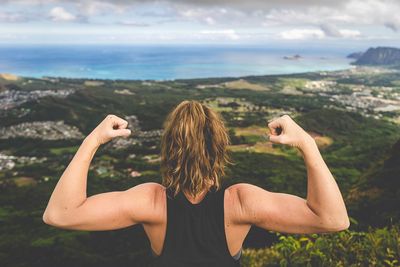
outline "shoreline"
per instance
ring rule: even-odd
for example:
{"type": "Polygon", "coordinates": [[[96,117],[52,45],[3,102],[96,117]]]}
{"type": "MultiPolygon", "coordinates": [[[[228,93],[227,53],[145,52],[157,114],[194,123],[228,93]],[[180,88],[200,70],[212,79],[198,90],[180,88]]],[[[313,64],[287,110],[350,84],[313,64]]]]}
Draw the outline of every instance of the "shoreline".
{"type": "Polygon", "coordinates": [[[50,81],[59,79],[66,80],[96,81],[107,82],[123,82],[121,81],[130,82],[163,82],[186,81],[218,80],[222,79],[227,80],[236,80],[249,78],[266,77],[284,77],[299,76],[311,74],[330,74],[348,72],[354,73],[355,72],[365,73],[366,72],[381,73],[400,72],[400,70],[390,68],[383,66],[361,65],[349,65],[348,68],[343,68],[335,70],[325,70],[311,71],[297,72],[277,74],[267,74],[236,76],[218,76],[186,78],[162,79],[125,79],[117,78],[113,79],[107,78],[74,77],[46,75],[38,77],[32,76],[19,75],[14,73],[4,72],[0,72],[0,79],[11,81],[17,81],[22,78],[23,79],[51,80],[50,81]]]}
{"type": "Polygon", "coordinates": [[[335,70],[325,70],[313,71],[297,72],[277,74],[267,74],[236,76],[218,76],[186,78],[162,79],[124,79],[118,78],[114,79],[106,78],[75,77],[59,76],[53,76],[47,75],[38,77],[21,75],[16,74],[7,72],[0,72],[0,79],[12,81],[16,81],[21,78],[24,79],[30,79],[47,80],[51,79],[74,80],[101,81],[109,81],[116,82],[120,81],[139,82],[167,82],[182,81],[199,80],[232,79],[241,79],[257,77],[278,77],[287,76],[304,75],[316,73],[331,73],[348,71],[355,70],[380,70],[382,69],[387,70],[391,70],[385,67],[373,66],[365,66],[349,65],[349,68],[343,68],[335,70]]]}

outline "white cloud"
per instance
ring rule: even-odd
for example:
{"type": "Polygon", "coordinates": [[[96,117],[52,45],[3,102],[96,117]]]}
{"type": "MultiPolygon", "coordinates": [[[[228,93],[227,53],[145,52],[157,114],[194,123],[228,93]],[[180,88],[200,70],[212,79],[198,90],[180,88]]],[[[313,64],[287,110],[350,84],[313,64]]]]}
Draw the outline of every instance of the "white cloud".
{"type": "Polygon", "coordinates": [[[325,24],[324,24],[320,26],[320,27],[326,37],[333,37],[350,38],[354,38],[361,37],[361,32],[357,30],[343,29],[338,29],[335,25],[325,24]]]}
{"type": "Polygon", "coordinates": [[[132,20],[123,20],[118,23],[118,24],[127,26],[138,27],[148,27],[152,25],[148,23],[146,23],[140,22],[132,20]]]}
{"type": "Polygon", "coordinates": [[[344,29],[343,29],[339,30],[339,31],[342,37],[347,38],[355,38],[362,37],[362,35],[360,31],[356,30],[344,29]]]}
{"type": "Polygon", "coordinates": [[[126,7],[115,4],[111,2],[97,1],[83,1],[77,4],[81,13],[87,16],[104,15],[112,13],[116,13],[121,14],[126,10],[126,7]]]}
{"type": "MultiPolygon", "coordinates": [[[[251,25],[277,26],[316,27],[322,24],[337,25],[342,27],[343,25],[356,27],[362,25],[382,26],[397,32],[400,28],[400,17],[398,13],[400,6],[400,0],[340,0],[332,1],[302,0],[221,0],[164,0],[158,1],[150,0],[30,0],[0,0],[5,5],[20,7],[28,5],[40,7],[53,5],[57,6],[55,11],[54,17],[59,21],[72,21],[74,16],[79,17],[89,17],[101,15],[123,14],[128,16],[119,19],[131,19],[142,6],[150,12],[163,14],[162,10],[167,10],[170,16],[172,12],[176,19],[182,18],[203,23],[207,25],[237,25],[245,27],[251,25]],[[74,15],[66,11],[66,7],[71,7],[79,11],[74,15]]],[[[27,10],[20,9],[23,18],[27,10]]]]}
{"type": "Polygon", "coordinates": [[[211,17],[206,17],[205,20],[206,23],[210,25],[214,25],[215,24],[215,20],[211,17]]]}
{"type": "Polygon", "coordinates": [[[30,19],[26,16],[22,16],[24,15],[18,13],[4,12],[0,12],[0,22],[13,23],[25,22],[29,20],[30,19]]]}
{"type": "MultiPolygon", "coordinates": [[[[319,39],[323,39],[329,37],[333,37],[354,38],[361,37],[361,33],[357,30],[343,29],[337,29],[336,28],[334,32],[330,32],[326,30],[310,28],[300,28],[292,29],[280,32],[277,37],[287,40],[296,40],[319,39]]],[[[330,31],[334,31],[331,28],[330,31]]]]}
{"type": "Polygon", "coordinates": [[[49,14],[51,20],[58,22],[60,21],[62,22],[75,21],[77,18],[78,17],[74,15],[65,10],[63,7],[55,7],[53,8],[52,8],[49,14]]]}
{"type": "Polygon", "coordinates": [[[193,21],[198,22],[209,25],[216,25],[216,24],[220,25],[224,24],[225,25],[229,25],[242,24],[252,20],[253,18],[248,16],[244,13],[240,11],[231,9],[221,8],[206,8],[202,7],[196,8],[190,8],[179,6],[175,6],[177,12],[176,15],[184,20],[189,21],[193,21]]]}
{"type": "MultiPolygon", "coordinates": [[[[251,43],[287,40],[334,40],[338,39],[367,40],[373,40],[377,42],[381,40],[400,40],[400,17],[398,13],[400,9],[400,0],[339,0],[333,1],[299,0],[186,0],[52,0],[0,0],[0,23],[14,23],[16,28],[21,28],[21,34],[30,33],[36,29],[53,34],[49,22],[63,22],[63,28],[68,28],[72,32],[79,32],[83,27],[89,34],[95,31],[99,31],[98,35],[111,36],[121,32],[121,36],[129,34],[136,37],[139,32],[147,35],[150,42],[160,34],[166,40],[173,37],[177,40],[189,39],[193,41],[204,41],[213,40],[217,42],[237,40],[251,43]],[[80,22],[85,22],[85,25],[75,25],[80,22]],[[31,24],[26,22],[36,22],[31,24]]],[[[2,27],[0,33],[5,31],[6,27],[2,27]]]]}
{"type": "Polygon", "coordinates": [[[201,34],[206,36],[210,38],[211,39],[225,39],[236,40],[240,39],[240,37],[236,32],[235,30],[231,29],[226,29],[222,30],[204,30],[200,32],[201,34]]]}
{"type": "Polygon", "coordinates": [[[331,24],[322,24],[320,27],[322,31],[323,31],[326,36],[335,37],[343,37],[341,32],[340,31],[335,25],[331,24]]]}
{"type": "MultiPolygon", "coordinates": [[[[265,15],[262,25],[267,27],[283,25],[287,26],[302,25],[304,26],[309,25],[349,25],[357,27],[361,25],[368,26],[383,26],[391,29],[395,31],[400,29],[400,17],[398,13],[400,10],[400,1],[388,0],[351,0],[333,5],[334,6],[319,4],[321,5],[306,5],[302,8],[296,7],[280,7],[264,10],[265,15]]],[[[330,32],[335,36],[333,29],[322,29],[326,33],[330,32]]]]}
{"type": "Polygon", "coordinates": [[[279,33],[279,37],[283,39],[290,40],[296,40],[315,39],[320,39],[324,38],[325,35],[322,30],[318,29],[293,29],[285,31],[279,33]]]}

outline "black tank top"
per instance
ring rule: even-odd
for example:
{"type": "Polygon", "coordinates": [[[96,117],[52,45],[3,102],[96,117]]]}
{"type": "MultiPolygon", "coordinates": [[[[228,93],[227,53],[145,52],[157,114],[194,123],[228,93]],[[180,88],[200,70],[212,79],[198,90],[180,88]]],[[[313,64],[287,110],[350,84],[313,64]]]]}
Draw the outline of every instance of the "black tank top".
{"type": "Polygon", "coordinates": [[[224,193],[226,187],[222,187],[217,192],[214,188],[209,190],[202,201],[197,204],[192,204],[181,191],[174,197],[172,191],[167,189],[167,226],[165,239],[161,255],[158,256],[153,253],[154,258],[152,266],[175,267],[228,267],[241,266],[240,262],[241,250],[235,255],[235,258],[231,256],[228,248],[225,234],[224,219],[224,193]]]}

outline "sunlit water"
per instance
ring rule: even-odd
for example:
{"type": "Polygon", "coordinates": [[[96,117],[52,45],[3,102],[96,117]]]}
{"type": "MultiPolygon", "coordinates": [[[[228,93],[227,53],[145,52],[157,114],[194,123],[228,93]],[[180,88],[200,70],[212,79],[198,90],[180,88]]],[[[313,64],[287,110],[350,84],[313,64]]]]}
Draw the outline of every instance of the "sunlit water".
{"type": "Polygon", "coordinates": [[[76,46],[9,46],[1,45],[0,50],[0,73],[11,73],[23,76],[35,77],[50,76],[78,78],[120,79],[141,80],[149,79],[162,80],[215,77],[235,77],[251,75],[284,74],[325,70],[335,70],[349,68],[350,60],[346,58],[347,51],[327,49],[312,49],[248,47],[242,46],[105,46],[96,45],[76,46]],[[284,56],[292,56],[297,53],[302,57],[297,60],[283,59],[284,56]]]}

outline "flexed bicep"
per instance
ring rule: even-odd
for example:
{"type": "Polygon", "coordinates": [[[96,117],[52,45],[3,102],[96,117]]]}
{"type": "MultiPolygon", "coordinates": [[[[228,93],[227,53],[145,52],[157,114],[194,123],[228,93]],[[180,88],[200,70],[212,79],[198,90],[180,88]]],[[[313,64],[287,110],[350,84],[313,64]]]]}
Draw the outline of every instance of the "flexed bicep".
{"type": "Polygon", "coordinates": [[[75,230],[100,231],[105,230],[112,230],[124,228],[140,223],[151,221],[153,217],[155,217],[153,208],[156,191],[161,185],[154,183],[145,183],[136,186],[124,191],[116,191],[97,194],[89,197],[78,207],[70,211],[61,211],[57,214],[50,215],[47,224],[55,226],[59,228],[75,230]]]}
{"type": "Polygon", "coordinates": [[[337,231],[338,229],[330,225],[314,212],[308,205],[306,199],[291,194],[271,192],[254,185],[243,183],[238,185],[237,193],[239,196],[243,217],[243,221],[261,228],[268,230],[286,233],[322,233],[326,232],[337,231]]]}

